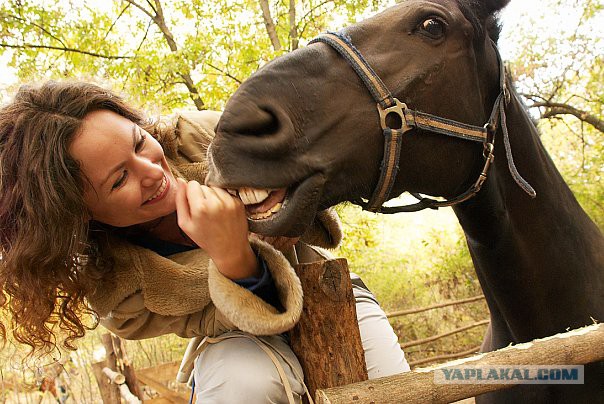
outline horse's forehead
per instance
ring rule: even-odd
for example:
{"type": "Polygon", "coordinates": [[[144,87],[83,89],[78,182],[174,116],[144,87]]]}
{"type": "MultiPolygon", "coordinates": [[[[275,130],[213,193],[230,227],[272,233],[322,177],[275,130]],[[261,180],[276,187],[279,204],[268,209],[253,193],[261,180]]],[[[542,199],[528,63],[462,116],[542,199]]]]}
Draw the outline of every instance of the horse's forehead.
{"type": "Polygon", "coordinates": [[[457,0],[405,0],[360,23],[362,25],[377,25],[386,29],[395,28],[406,19],[416,19],[430,16],[430,13],[435,13],[435,16],[443,16],[450,24],[467,22],[460,8],[457,0]]]}

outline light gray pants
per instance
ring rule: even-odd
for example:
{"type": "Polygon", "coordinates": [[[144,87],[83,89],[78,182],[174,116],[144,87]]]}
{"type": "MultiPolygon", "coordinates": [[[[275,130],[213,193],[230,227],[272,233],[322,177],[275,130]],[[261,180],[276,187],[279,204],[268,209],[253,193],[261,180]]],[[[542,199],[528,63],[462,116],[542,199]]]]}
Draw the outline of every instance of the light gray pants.
{"type": "MultiPolygon", "coordinates": [[[[196,358],[194,371],[196,403],[244,403],[249,404],[287,403],[286,393],[275,366],[267,355],[254,341],[244,338],[231,338],[209,346],[196,358]]],[[[382,310],[372,294],[363,288],[353,285],[359,327],[368,373],[370,379],[404,372],[410,369],[391,326],[382,310]]],[[[294,397],[298,400],[304,393],[304,389],[289,365],[295,366],[297,374],[302,375],[302,368],[283,335],[275,335],[260,338],[280,353],[277,357],[283,368],[294,392],[294,397]],[[280,356],[287,357],[287,362],[280,356]]]]}

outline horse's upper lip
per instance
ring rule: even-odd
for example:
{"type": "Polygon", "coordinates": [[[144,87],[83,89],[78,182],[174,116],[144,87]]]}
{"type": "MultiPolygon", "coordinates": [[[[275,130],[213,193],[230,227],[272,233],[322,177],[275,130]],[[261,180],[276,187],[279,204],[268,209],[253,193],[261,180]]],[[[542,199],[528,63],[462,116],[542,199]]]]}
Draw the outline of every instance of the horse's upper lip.
{"type": "Polygon", "coordinates": [[[240,198],[245,206],[248,217],[254,220],[265,219],[278,212],[281,208],[287,192],[287,188],[271,189],[261,189],[247,187],[236,190],[229,189],[229,193],[240,198]]]}
{"type": "Polygon", "coordinates": [[[282,202],[276,203],[281,205],[275,211],[268,214],[251,217],[249,221],[250,230],[256,233],[277,236],[275,235],[298,236],[304,232],[314,217],[321,193],[322,188],[325,181],[324,176],[320,173],[316,173],[298,182],[292,183],[286,188],[280,188],[281,195],[275,195],[275,197],[283,196],[282,202]]]}

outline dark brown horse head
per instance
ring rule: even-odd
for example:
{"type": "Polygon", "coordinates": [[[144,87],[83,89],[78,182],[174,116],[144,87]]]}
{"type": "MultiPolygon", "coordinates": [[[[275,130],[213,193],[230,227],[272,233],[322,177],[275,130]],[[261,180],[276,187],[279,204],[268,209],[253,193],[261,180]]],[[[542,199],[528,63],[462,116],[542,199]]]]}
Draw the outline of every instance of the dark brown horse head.
{"type": "MultiPolygon", "coordinates": [[[[316,43],[279,58],[263,67],[241,86],[228,103],[218,126],[217,135],[211,149],[211,166],[208,183],[231,188],[247,187],[272,191],[266,200],[266,192],[258,192],[258,199],[243,200],[251,204],[249,211],[256,214],[251,225],[253,231],[269,234],[300,235],[312,220],[317,211],[346,200],[370,197],[378,181],[384,142],[375,101],[349,64],[328,45],[316,43]]],[[[499,67],[492,39],[496,40],[497,30],[494,14],[509,1],[439,0],[407,0],[342,31],[364,56],[395,97],[407,104],[409,108],[472,125],[484,125],[498,94],[499,67]]],[[[400,168],[391,196],[396,196],[405,191],[448,197],[459,193],[475,181],[483,163],[482,145],[414,128],[404,136],[399,164],[400,168]]]]}

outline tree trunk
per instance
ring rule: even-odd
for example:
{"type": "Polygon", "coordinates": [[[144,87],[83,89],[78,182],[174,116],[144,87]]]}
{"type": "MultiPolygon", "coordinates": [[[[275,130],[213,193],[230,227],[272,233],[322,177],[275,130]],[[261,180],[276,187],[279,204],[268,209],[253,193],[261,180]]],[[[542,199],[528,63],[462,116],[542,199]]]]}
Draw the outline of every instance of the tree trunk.
{"type": "Polygon", "coordinates": [[[290,51],[298,50],[299,43],[297,27],[296,14],[296,4],[295,0],[289,0],[289,14],[290,36],[290,44],[291,42],[290,51]]]}
{"type": "Polygon", "coordinates": [[[271,16],[270,12],[270,8],[267,0],[259,0],[259,4],[260,4],[266,29],[270,40],[274,50],[279,52],[282,48],[282,47],[277,34],[275,25],[271,16]]]}
{"type": "Polygon", "coordinates": [[[306,383],[312,396],[317,389],[340,386],[368,379],[356,314],[355,302],[346,259],[337,259],[306,264],[296,265],[296,271],[301,281],[304,294],[304,305],[302,318],[291,332],[291,346],[300,361],[304,372],[306,383]]]}

